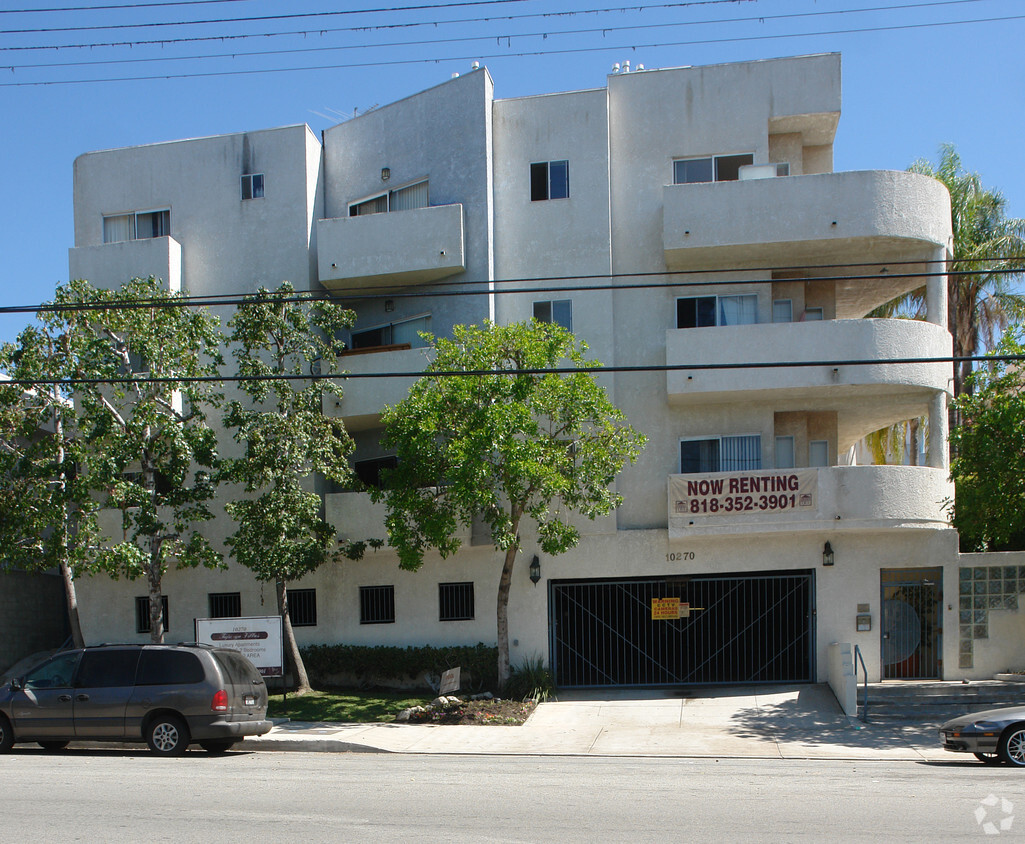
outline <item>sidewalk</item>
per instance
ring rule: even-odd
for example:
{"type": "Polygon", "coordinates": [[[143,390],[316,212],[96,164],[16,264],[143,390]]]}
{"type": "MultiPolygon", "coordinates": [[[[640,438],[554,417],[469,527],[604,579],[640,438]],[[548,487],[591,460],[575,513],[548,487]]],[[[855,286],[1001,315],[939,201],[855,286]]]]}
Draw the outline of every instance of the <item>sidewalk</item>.
{"type": "Polygon", "coordinates": [[[249,750],[580,756],[625,756],[802,759],[863,759],[954,761],[971,757],[942,750],[935,726],[888,726],[865,724],[844,715],[826,684],[692,692],[693,697],[672,696],[672,692],[643,690],[576,692],[560,695],[559,701],[540,704],[523,727],[386,724],[280,723],[267,735],[248,739],[239,747],[249,750]]]}

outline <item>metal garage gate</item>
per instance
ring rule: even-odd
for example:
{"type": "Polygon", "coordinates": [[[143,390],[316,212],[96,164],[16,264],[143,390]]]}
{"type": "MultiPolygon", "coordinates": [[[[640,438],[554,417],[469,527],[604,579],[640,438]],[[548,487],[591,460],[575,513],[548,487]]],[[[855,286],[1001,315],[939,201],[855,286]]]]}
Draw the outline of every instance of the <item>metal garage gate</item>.
{"type": "Polygon", "coordinates": [[[552,581],[549,592],[551,653],[556,685],[563,687],[600,686],[660,686],[684,684],[719,684],[812,682],[814,641],[813,631],[814,587],[812,571],[789,572],[598,581],[552,581]],[[653,599],[679,599],[683,617],[660,620],[653,619],[653,599]]]}

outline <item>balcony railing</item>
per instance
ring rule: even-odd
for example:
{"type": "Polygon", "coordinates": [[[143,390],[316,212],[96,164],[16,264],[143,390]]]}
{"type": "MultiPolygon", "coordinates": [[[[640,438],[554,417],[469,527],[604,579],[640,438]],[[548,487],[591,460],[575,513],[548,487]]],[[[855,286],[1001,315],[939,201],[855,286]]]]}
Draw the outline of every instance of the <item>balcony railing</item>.
{"type": "Polygon", "coordinates": [[[752,534],[820,530],[837,532],[866,529],[909,528],[941,529],[949,526],[943,503],[953,498],[953,487],[946,470],[911,466],[838,466],[825,468],[675,475],[669,476],[669,538],[730,534],[752,534]]]}
{"type": "Polygon", "coordinates": [[[182,248],[180,243],[170,236],[154,238],[148,238],[84,247],[77,247],[69,250],[69,266],[71,278],[89,280],[95,287],[108,288],[118,288],[132,278],[146,278],[152,276],[163,281],[171,291],[180,291],[182,279],[182,248]]]}
{"type": "Polygon", "coordinates": [[[927,257],[938,247],[945,247],[950,233],[950,204],[946,189],[935,179],[912,173],[889,171],[861,171],[711,183],[671,185],[664,188],[664,251],[668,269],[685,269],[727,259],[733,267],[749,262],[785,259],[784,267],[814,259],[820,264],[823,256],[863,261],[867,243],[871,241],[873,261],[927,257]]]}
{"type": "Polygon", "coordinates": [[[320,220],[317,224],[318,277],[323,285],[332,291],[350,291],[368,287],[400,287],[428,283],[462,272],[465,268],[463,211],[461,203],[402,211],[320,220]]]}
{"type": "Polygon", "coordinates": [[[382,348],[381,353],[345,354],[339,360],[339,368],[354,375],[380,373],[382,377],[369,377],[345,379],[342,383],[343,394],[340,399],[328,393],[324,400],[325,415],[345,417],[348,430],[357,430],[376,425],[385,406],[397,404],[405,398],[410,388],[417,380],[416,376],[400,377],[389,373],[421,372],[427,365],[426,350],[422,348],[412,349],[407,348],[387,351],[382,348]]]}
{"type": "Polygon", "coordinates": [[[851,394],[851,387],[859,387],[859,394],[892,394],[906,389],[948,390],[951,373],[950,363],[921,363],[891,364],[882,362],[897,359],[950,358],[953,343],[946,328],[915,320],[877,319],[857,319],[698,328],[672,329],[666,331],[666,363],[675,366],[722,364],[739,366],[735,369],[676,369],[667,371],[667,390],[670,403],[746,400],[756,401],[768,398],[806,398],[835,393],[851,394]],[[746,368],[742,365],[769,363],[792,363],[797,365],[766,368],[746,368]],[[847,364],[842,361],[865,361],[869,363],[847,364]],[[822,365],[807,365],[818,361],[833,362],[822,365]]]}

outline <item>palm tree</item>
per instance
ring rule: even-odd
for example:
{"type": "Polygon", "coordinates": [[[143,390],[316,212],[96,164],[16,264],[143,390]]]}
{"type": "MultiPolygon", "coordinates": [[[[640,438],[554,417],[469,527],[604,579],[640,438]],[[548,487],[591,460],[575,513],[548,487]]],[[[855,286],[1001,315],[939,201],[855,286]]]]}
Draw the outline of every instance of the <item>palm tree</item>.
{"type": "MultiPolygon", "coordinates": [[[[979,174],[966,172],[953,145],[945,144],[940,147],[940,159],[937,167],[923,159],[914,163],[908,170],[935,178],[947,186],[951,199],[953,244],[948,283],[948,327],[953,338],[953,352],[956,357],[974,356],[991,347],[1010,321],[1025,314],[1025,295],[1014,290],[1014,284],[1020,277],[1018,270],[1025,259],[1025,220],[1005,218],[1005,199],[998,191],[984,189],[979,174]]],[[[954,371],[954,396],[972,390],[968,377],[973,369],[970,360],[956,364],[954,371]]]]}

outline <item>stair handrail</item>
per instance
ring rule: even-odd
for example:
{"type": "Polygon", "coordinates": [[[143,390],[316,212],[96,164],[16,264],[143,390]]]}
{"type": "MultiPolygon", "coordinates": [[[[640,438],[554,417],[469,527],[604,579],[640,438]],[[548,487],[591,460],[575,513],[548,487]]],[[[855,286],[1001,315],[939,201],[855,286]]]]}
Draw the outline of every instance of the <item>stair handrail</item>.
{"type": "Polygon", "coordinates": [[[859,716],[862,721],[867,723],[868,692],[867,685],[868,676],[866,666],[859,646],[855,643],[854,650],[854,669],[855,683],[857,683],[858,662],[860,662],[864,676],[863,687],[863,693],[862,714],[859,716]]]}

